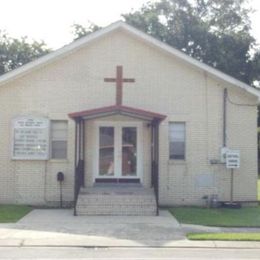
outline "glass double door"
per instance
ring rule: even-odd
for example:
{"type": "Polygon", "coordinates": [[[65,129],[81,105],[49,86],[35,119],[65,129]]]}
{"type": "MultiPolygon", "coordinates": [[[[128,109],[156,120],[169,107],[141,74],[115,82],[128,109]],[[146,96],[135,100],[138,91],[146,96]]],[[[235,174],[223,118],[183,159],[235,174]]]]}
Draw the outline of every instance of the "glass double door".
{"type": "Polygon", "coordinates": [[[140,151],[140,147],[139,141],[140,137],[139,134],[140,128],[136,125],[125,125],[121,123],[117,123],[113,124],[105,125],[103,124],[98,126],[98,161],[98,176],[96,177],[103,178],[139,178],[140,151]]]}

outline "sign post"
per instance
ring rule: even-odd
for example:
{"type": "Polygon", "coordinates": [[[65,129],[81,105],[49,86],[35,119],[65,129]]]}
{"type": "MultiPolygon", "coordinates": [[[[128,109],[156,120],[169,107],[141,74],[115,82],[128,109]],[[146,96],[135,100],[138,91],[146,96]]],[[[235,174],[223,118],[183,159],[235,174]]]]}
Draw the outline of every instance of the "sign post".
{"type": "Polygon", "coordinates": [[[227,169],[231,169],[231,181],[230,196],[230,200],[231,204],[233,203],[234,187],[234,169],[238,169],[240,166],[240,151],[236,150],[228,150],[226,153],[226,167],[227,169]]]}

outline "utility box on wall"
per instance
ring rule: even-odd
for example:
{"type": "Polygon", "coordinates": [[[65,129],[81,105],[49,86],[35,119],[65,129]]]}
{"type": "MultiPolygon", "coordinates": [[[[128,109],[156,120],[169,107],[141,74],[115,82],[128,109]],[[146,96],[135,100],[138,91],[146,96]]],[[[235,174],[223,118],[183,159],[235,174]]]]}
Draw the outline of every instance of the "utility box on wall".
{"type": "Polygon", "coordinates": [[[225,147],[222,147],[221,150],[221,156],[220,154],[221,158],[221,160],[220,158],[221,163],[226,163],[226,154],[228,150],[229,152],[229,148],[225,147]]]}

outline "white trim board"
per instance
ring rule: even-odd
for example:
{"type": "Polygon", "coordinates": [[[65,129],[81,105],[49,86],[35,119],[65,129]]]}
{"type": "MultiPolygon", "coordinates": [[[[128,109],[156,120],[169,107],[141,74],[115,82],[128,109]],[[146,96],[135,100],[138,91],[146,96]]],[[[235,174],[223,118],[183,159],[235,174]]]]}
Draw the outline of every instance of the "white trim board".
{"type": "Polygon", "coordinates": [[[199,69],[220,80],[242,89],[258,98],[258,102],[260,103],[260,91],[222,72],[199,61],[176,49],[148,35],[121,21],[118,21],[98,31],[84,37],[76,41],[40,58],[36,60],[26,64],[12,71],[5,74],[0,77],[0,86],[5,84],[11,81],[21,77],[33,71],[45,66],[74,52],[90,43],[95,40],[107,34],[116,30],[123,30],[136,37],[153,46],[158,48],[179,59],[199,69]]]}

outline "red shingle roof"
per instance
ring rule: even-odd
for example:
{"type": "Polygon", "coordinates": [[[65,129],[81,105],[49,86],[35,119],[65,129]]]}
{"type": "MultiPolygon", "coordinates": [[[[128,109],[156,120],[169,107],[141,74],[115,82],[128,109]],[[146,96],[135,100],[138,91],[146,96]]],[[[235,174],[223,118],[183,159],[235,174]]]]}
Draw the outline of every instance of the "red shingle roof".
{"type": "Polygon", "coordinates": [[[141,119],[150,121],[155,120],[161,121],[165,119],[167,115],[164,115],[140,109],[130,107],[121,105],[112,105],[114,106],[110,106],[93,109],[81,111],[79,112],[70,113],[69,116],[70,117],[74,119],[89,119],[108,116],[113,115],[119,114],[141,119]]]}

